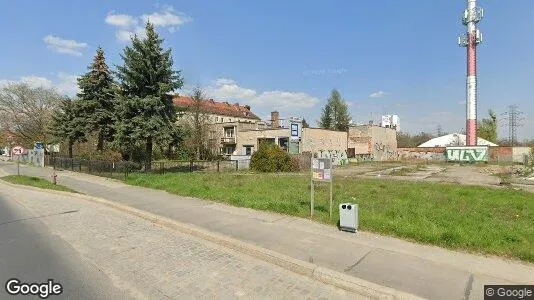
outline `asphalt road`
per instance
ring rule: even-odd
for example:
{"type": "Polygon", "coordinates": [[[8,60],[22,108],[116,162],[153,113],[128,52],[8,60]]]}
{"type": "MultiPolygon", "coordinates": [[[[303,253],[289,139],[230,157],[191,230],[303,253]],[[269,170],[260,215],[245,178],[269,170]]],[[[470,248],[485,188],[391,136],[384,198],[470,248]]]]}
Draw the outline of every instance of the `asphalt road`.
{"type": "Polygon", "coordinates": [[[52,233],[40,220],[44,218],[57,217],[68,214],[76,214],[76,210],[66,211],[53,215],[35,215],[16,202],[0,196],[0,299],[39,299],[35,296],[10,296],[6,290],[6,282],[12,278],[16,278],[25,283],[41,283],[51,279],[62,285],[63,291],[60,295],[47,298],[50,299],[126,299],[131,298],[129,294],[114,286],[106,275],[101,272],[97,267],[81,257],[69,244],[52,233]]]}

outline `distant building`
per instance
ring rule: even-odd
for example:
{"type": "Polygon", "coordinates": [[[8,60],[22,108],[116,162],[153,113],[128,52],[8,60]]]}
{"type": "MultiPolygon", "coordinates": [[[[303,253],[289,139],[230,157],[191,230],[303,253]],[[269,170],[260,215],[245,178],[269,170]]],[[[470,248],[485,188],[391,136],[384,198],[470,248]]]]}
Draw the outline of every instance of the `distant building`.
{"type": "Polygon", "coordinates": [[[357,158],[378,161],[382,161],[395,159],[397,154],[397,147],[396,130],[390,127],[385,127],[373,125],[370,121],[369,125],[358,125],[349,127],[347,139],[347,154],[349,158],[357,158]]]}
{"type": "MultiPolygon", "coordinates": [[[[466,146],[466,135],[457,133],[453,133],[443,136],[434,138],[418,146],[419,147],[445,147],[462,146],[466,146]]],[[[478,138],[477,145],[484,146],[498,146],[497,144],[493,143],[481,138],[478,138]]]]}
{"type": "Polygon", "coordinates": [[[400,121],[398,115],[383,115],[381,121],[380,126],[382,127],[396,129],[394,130],[400,131],[400,121]]]}

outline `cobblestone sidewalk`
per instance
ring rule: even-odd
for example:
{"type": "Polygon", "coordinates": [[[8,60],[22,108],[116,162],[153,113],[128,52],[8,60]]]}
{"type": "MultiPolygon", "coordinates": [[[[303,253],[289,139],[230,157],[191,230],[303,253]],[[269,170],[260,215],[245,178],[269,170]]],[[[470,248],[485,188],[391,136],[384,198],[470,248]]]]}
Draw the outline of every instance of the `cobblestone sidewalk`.
{"type": "Polygon", "coordinates": [[[1,193],[11,199],[17,201],[30,210],[37,216],[51,215],[40,219],[46,226],[105,272],[113,281],[116,286],[129,290],[140,298],[161,299],[203,299],[207,298],[228,299],[240,298],[269,299],[361,299],[361,297],[269,264],[205,241],[157,226],[145,220],[101,206],[97,204],[75,198],[3,186],[1,193]],[[52,215],[67,211],[76,211],[75,213],[52,215]]]}

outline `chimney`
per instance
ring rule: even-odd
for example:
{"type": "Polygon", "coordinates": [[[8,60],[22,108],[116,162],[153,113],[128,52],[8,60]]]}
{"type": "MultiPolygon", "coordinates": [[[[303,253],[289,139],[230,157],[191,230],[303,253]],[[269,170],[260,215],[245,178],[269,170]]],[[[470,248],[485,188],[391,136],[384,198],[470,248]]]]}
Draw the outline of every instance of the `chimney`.
{"type": "Polygon", "coordinates": [[[272,128],[277,129],[279,128],[279,112],[277,111],[273,111],[272,113],[271,111],[271,116],[272,128]]]}

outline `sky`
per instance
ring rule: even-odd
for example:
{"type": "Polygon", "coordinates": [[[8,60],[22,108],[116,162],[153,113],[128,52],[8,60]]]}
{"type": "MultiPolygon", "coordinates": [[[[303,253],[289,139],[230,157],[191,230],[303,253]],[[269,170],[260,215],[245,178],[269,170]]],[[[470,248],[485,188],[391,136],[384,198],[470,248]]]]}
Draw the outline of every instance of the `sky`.
{"type": "MultiPolygon", "coordinates": [[[[293,116],[304,117],[311,125],[315,125],[332,89],[337,88],[348,103],[354,123],[378,122],[382,114],[395,114],[399,116],[401,130],[413,133],[425,132],[436,133],[439,125],[444,132],[462,132],[465,127],[465,97],[466,49],[458,46],[456,38],[466,30],[460,18],[466,6],[466,0],[375,0],[371,1],[337,0],[285,0],[255,1],[207,0],[143,1],[95,0],[13,1],[1,0],[0,5],[0,84],[23,81],[35,86],[53,87],[71,96],[77,92],[76,77],[86,72],[98,46],[103,47],[108,64],[113,69],[122,64],[120,55],[134,33],[143,34],[144,21],[149,20],[156,25],[166,47],[171,47],[176,70],[181,70],[185,85],[179,93],[189,93],[193,87],[201,87],[207,95],[215,100],[250,105],[255,113],[266,120],[270,119],[270,112],[277,109],[283,118],[293,116]]],[[[478,24],[484,40],[478,47],[478,119],[488,117],[488,109],[495,110],[500,120],[499,138],[508,138],[508,130],[502,116],[509,105],[517,105],[522,114],[522,126],[518,128],[518,139],[534,138],[534,36],[530,33],[534,25],[534,0],[478,0],[478,6],[484,8],[484,19],[478,24]]]]}

